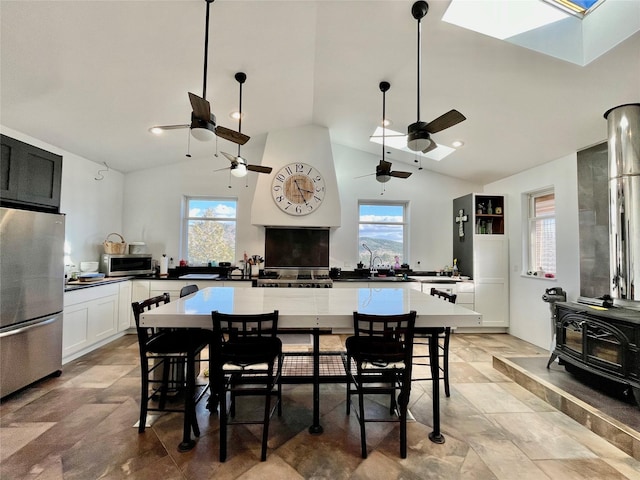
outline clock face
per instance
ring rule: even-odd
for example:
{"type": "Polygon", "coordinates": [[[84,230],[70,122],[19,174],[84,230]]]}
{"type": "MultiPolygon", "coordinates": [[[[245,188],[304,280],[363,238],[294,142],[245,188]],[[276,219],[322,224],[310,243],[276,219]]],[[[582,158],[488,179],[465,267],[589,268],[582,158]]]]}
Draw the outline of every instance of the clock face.
{"type": "Polygon", "coordinates": [[[319,208],[325,196],[325,182],[320,172],[310,165],[302,163],[292,163],[283,167],[276,173],[272,183],[271,191],[274,202],[282,211],[289,214],[298,216],[310,214],[319,208]]]}

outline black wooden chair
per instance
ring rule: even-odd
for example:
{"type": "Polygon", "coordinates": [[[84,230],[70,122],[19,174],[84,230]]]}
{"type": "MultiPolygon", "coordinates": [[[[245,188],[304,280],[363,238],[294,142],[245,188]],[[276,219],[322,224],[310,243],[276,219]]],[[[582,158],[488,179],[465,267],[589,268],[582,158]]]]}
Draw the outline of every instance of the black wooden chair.
{"type": "Polygon", "coordinates": [[[140,354],[141,374],[141,388],[139,432],[145,432],[147,413],[153,411],[176,412],[184,412],[184,421],[183,440],[178,447],[182,452],[191,449],[195,443],[191,438],[191,429],[197,438],[200,434],[195,412],[196,403],[206,394],[208,383],[197,388],[195,366],[199,353],[209,345],[210,337],[202,335],[200,331],[187,329],[157,329],[140,326],[140,317],[143,312],[170,302],[170,297],[167,293],[139,302],[133,302],[132,307],[136,324],[140,354]],[[184,390],[184,402],[180,408],[167,406],[167,393],[171,390],[184,390]],[[186,366],[186,375],[171,374],[171,361],[186,366]],[[158,406],[150,406],[151,401],[159,397],[158,406]]]}
{"type": "Polygon", "coordinates": [[[266,461],[269,424],[270,419],[277,406],[278,416],[282,414],[281,401],[282,342],[277,336],[278,310],[270,313],[242,315],[224,314],[217,311],[212,312],[214,342],[211,349],[214,367],[212,382],[216,387],[220,405],[220,461],[225,462],[227,454],[227,425],[238,424],[263,424],[261,461],[266,461]],[[265,396],[264,413],[262,419],[236,419],[236,399],[241,396],[265,396]],[[276,396],[276,403],[272,405],[271,396],[276,396]],[[229,394],[229,404],[227,404],[227,394],[229,394]]]}
{"type": "Polygon", "coordinates": [[[407,457],[407,414],[411,388],[412,353],[416,311],[394,315],[373,315],[354,312],[354,336],[347,338],[344,359],[347,381],[346,389],[347,399],[347,416],[350,412],[351,395],[358,394],[358,410],[356,414],[360,425],[362,458],[367,458],[367,453],[365,423],[370,422],[379,422],[400,421],[400,452],[402,459],[407,457]],[[390,405],[389,416],[374,418],[365,418],[364,395],[390,395],[390,405]]]}
{"type": "Polygon", "coordinates": [[[199,291],[199,287],[194,284],[190,284],[192,285],[187,285],[181,288],[179,296],[181,298],[196,292],[199,291]]]}
{"type": "MultiPolygon", "coordinates": [[[[430,367],[428,348],[428,340],[431,335],[438,335],[438,381],[443,380],[446,397],[450,397],[449,372],[449,347],[451,331],[451,327],[446,327],[438,329],[430,328],[416,328],[414,338],[414,346],[413,365],[430,367]],[[415,345],[421,345],[428,350],[426,354],[416,350],[415,345]]],[[[430,295],[455,304],[457,295],[431,287],[430,295]]],[[[428,381],[432,380],[431,374],[427,377],[418,377],[414,376],[413,381],[428,381]]],[[[414,373],[418,372],[417,368],[414,373]]]]}

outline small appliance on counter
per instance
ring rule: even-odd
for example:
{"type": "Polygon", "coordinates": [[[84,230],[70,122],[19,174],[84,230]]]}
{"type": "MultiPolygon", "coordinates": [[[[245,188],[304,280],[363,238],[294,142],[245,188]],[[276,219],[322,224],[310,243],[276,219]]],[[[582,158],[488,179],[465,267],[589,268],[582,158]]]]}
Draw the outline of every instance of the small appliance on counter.
{"type": "Polygon", "coordinates": [[[100,268],[100,272],[109,277],[118,276],[150,275],[154,273],[153,267],[152,254],[105,254],[101,255],[100,268]]]}

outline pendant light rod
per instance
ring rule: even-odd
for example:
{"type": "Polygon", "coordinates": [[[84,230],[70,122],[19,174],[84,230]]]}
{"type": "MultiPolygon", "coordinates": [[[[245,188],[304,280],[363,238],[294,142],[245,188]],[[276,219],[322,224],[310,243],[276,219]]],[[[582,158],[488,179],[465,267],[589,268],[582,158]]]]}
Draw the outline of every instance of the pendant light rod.
{"type": "Polygon", "coordinates": [[[386,93],[390,88],[390,82],[383,81],[379,83],[379,87],[383,94],[383,105],[382,126],[383,130],[382,135],[382,160],[385,161],[385,145],[386,127],[385,123],[386,119],[386,93]]]}
{"type": "Polygon", "coordinates": [[[420,122],[420,101],[421,63],[421,20],[427,13],[429,7],[427,1],[416,1],[412,7],[412,15],[417,21],[417,122],[420,122]]]}
{"type": "MultiPolygon", "coordinates": [[[[242,115],[242,91],[243,85],[246,80],[247,76],[244,72],[237,72],[235,75],[236,82],[237,80],[239,84],[239,108],[238,112],[239,116],[238,121],[238,132],[241,133],[242,115]]],[[[240,157],[240,151],[241,147],[238,143],[238,157],[240,157]]]]}
{"type": "Polygon", "coordinates": [[[209,28],[210,5],[215,0],[206,0],[206,9],[205,32],[204,59],[203,85],[203,93],[202,98],[206,100],[207,75],[208,59],[208,50],[209,28]]]}

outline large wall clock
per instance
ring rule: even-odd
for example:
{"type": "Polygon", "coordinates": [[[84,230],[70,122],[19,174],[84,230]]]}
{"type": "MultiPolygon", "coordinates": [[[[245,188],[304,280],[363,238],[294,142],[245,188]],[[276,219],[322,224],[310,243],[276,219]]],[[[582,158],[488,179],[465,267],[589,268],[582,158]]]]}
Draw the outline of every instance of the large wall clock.
{"type": "Polygon", "coordinates": [[[272,182],[271,191],[272,197],[276,205],[285,213],[292,215],[300,216],[310,214],[319,208],[325,196],[325,183],[323,177],[319,171],[310,165],[302,163],[292,163],[283,167],[276,173],[272,182]]]}

